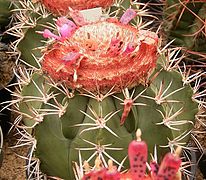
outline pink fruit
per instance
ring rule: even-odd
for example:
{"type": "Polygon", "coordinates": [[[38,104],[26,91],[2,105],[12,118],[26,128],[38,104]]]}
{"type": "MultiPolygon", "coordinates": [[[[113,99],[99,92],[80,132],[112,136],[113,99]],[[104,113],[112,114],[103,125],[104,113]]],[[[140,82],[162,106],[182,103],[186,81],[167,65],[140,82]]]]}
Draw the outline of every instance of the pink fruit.
{"type": "Polygon", "coordinates": [[[170,180],[174,180],[176,179],[176,175],[178,171],[181,164],[181,159],[177,156],[176,156],[173,154],[169,153],[165,155],[163,160],[159,168],[158,175],[157,173],[157,178],[154,180],[163,180],[165,179],[170,180]]]}
{"type": "Polygon", "coordinates": [[[130,172],[132,175],[132,180],[143,180],[145,177],[146,170],[147,154],[147,145],[143,140],[142,142],[140,138],[141,136],[141,131],[139,130],[137,130],[137,140],[133,140],[129,145],[128,150],[129,159],[130,163],[130,172]]]}

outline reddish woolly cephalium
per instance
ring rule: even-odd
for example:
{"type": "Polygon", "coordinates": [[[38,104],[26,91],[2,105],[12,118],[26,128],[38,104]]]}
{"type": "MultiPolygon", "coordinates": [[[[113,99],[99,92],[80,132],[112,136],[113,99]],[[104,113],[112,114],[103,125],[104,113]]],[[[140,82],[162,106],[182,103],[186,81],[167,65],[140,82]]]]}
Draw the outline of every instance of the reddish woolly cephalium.
{"type": "Polygon", "coordinates": [[[54,80],[63,81],[71,88],[80,90],[85,89],[89,91],[95,91],[106,92],[113,87],[115,91],[120,91],[124,88],[130,88],[142,82],[144,82],[148,75],[155,66],[157,58],[157,48],[158,38],[156,34],[150,31],[142,30],[137,30],[136,28],[126,24],[123,24],[113,19],[106,19],[108,20],[99,21],[94,23],[86,24],[80,27],[77,26],[76,28],[70,36],[60,42],[57,42],[52,45],[51,49],[45,52],[43,63],[42,62],[43,68],[54,80]]]}

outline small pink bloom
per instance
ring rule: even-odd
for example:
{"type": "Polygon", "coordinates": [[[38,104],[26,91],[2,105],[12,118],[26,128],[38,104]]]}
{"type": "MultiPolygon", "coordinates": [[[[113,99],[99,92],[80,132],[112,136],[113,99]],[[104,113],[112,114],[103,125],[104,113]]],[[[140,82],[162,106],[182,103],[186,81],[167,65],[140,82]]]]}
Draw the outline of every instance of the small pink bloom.
{"type": "Polygon", "coordinates": [[[43,31],[43,37],[46,38],[53,38],[57,40],[61,39],[60,38],[60,37],[52,33],[50,30],[46,29],[43,31]]]}
{"type": "Polygon", "coordinates": [[[57,19],[56,24],[58,28],[58,30],[62,38],[66,38],[71,36],[74,31],[77,27],[74,22],[73,22],[65,17],[61,17],[57,19]]]}
{"type": "Polygon", "coordinates": [[[59,32],[62,38],[66,38],[71,36],[72,34],[73,29],[70,28],[68,24],[66,24],[62,25],[59,29],[59,32]]]}
{"type": "Polygon", "coordinates": [[[133,18],[137,16],[137,12],[136,14],[135,10],[131,9],[127,9],[126,11],[122,16],[120,20],[121,23],[125,25],[129,23],[133,18]]]}

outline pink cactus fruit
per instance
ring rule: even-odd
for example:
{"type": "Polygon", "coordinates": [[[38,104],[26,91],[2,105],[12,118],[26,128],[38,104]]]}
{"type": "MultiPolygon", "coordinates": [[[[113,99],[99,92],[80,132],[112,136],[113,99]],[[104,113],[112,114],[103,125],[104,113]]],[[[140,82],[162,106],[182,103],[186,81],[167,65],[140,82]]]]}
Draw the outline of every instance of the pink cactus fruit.
{"type": "Polygon", "coordinates": [[[157,178],[156,176],[155,180],[163,180],[167,179],[168,180],[176,180],[178,171],[180,167],[181,163],[181,160],[178,155],[177,157],[175,154],[169,153],[165,155],[163,161],[162,161],[158,171],[157,178]]]}
{"type": "MultiPolygon", "coordinates": [[[[112,88],[117,91],[120,91],[124,88],[130,88],[135,86],[140,83],[144,82],[148,75],[155,66],[157,58],[157,48],[158,38],[156,34],[150,31],[142,30],[137,30],[136,28],[129,25],[120,23],[116,20],[109,20],[100,21],[78,27],[72,24],[66,31],[64,27],[60,33],[60,38],[61,42],[57,42],[52,45],[50,49],[45,52],[42,65],[44,71],[48,73],[55,81],[64,81],[71,88],[80,90],[85,89],[89,91],[97,91],[97,89],[102,92],[106,92],[112,88]]],[[[58,25],[62,28],[64,26],[58,25]]]]}
{"type": "Polygon", "coordinates": [[[107,168],[102,167],[101,162],[101,161],[98,156],[95,161],[95,168],[94,170],[90,170],[90,168],[88,162],[85,161],[84,164],[85,171],[86,171],[84,176],[83,176],[82,180],[100,180],[98,179],[102,180],[100,179],[104,180],[103,179],[107,170],[105,169],[107,168]]]}
{"type": "Polygon", "coordinates": [[[40,0],[46,7],[49,10],[53,13],[59,15],[64,15],[68,14],[70,8],[78,10],[87,9],[97,7],[104,7],[102,8],[108,7],[113,4],[114,0],[40,0]]]}
{"type": "Polygon", "coordinates": [[[145,177],[146,168],[147,156],[147,144],[143,141],[141,141],[141,131],[138,129],[136,133],[137,140],[133,140],[129,145],[128,152],[130,164],[130,172],[132,175],[133,180],[143,180],[145,177]]]}

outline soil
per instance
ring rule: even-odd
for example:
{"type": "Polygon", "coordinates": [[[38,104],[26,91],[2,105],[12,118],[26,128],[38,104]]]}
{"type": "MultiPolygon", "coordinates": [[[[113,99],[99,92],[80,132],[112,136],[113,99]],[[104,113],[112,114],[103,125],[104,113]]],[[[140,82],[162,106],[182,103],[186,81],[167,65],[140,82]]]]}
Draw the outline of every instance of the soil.
{"type": "Polygon", "coordinates": [[[2,166],[0,170],[0,180],[26,180],[25,169],[25,160],[19,156],[26,156],[28,149],[27,147],[14,148],[10,148],[16,144],[17,138],[18,137],[14,136],[14,133],[12,133],[7,137],[6,137],[4,141],[3,152],[3,162],[2,166]]]}

